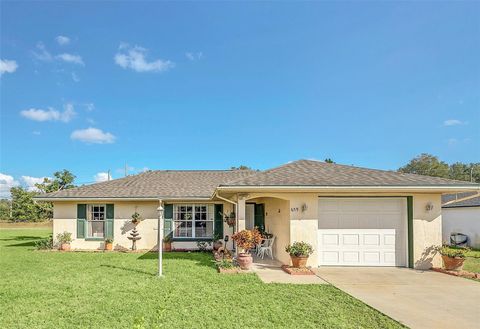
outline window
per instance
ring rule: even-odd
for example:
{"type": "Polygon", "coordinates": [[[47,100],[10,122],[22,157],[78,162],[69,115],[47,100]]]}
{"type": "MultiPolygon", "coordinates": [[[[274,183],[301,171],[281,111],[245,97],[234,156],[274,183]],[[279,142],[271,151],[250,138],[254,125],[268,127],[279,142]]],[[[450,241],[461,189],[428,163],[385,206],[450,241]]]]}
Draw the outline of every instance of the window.
{"type": "Polygon", "coordinates": [[[213,238],[214,216],[214,205],[212,204],[207,205],[203,204],[180,204],[174,205],[173,212],[173,218],[174,224],[173,237],[180,238],[213,238]]]}
{"type": "Polygon", "coordinates": [[[101,205],[93,204],[91,205],[87,205],[87,238],[104,238],[105,234],[105,223],[106,205],[101,205]]]}

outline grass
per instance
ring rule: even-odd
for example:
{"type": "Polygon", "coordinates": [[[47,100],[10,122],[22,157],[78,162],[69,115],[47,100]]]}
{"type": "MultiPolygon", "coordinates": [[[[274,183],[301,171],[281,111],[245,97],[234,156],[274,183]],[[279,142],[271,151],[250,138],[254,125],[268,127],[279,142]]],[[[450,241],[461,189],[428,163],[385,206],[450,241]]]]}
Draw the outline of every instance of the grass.
{"type": "Polygon", "coordinates": [[[465,260],[464,266],[464,270],[476,273],[480,273],[480,250],[474,250],[476,249],[469,251],[465,260]]]}
{"type": "Polygon", "coordinates": [[[45,228],[21,229],[0,229],[0,328],[208,328],[246,327],[258,328],[402,328],[400,324],[330,285],[300,285],[264,284],[254,274],[230,275],[217,274],[209,253],[166,253],[164,260],[164,278],[156,278],[157,255],[152,253],[143,254],[115,253],[48,252],[34,251],[34,241],[47,236],[51,231],[45,228]]]}

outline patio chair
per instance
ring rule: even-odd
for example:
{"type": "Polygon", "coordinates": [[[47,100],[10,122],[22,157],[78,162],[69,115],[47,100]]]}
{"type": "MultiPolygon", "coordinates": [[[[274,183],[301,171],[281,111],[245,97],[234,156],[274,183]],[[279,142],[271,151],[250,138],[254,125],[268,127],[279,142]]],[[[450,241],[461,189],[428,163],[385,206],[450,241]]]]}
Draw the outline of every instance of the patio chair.
{"type": "Polygon", "coordinates": [[[275,236],[271,237],[273,238],[267,239],[265,240],[259,248],[258,254],[263,260],[265,255],[269,255],[272,259],[273,261],[273,254],[272,247],[274,243],[275,239],[275,236]]]}

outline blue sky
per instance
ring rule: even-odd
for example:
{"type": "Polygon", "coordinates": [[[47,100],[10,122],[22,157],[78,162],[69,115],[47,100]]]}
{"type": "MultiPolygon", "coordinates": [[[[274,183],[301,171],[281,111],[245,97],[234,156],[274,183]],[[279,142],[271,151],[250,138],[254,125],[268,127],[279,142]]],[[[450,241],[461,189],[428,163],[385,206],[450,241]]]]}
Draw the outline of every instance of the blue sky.
{"type": "Polygon", "coordinates": [[[396,169],[421,152],[429,152],[448,162],[480,162],[480,4],[472,2],[399,2],[251,3],[67,2],[1,2],[1,155],[0,178],[3,189],[16,184],[27,185],[64,167],[77,175],[77,183],[87,183],[106,176],[97,174],[111,170],[113,178],[122,177],[126,162],[132,174],[145,169],[221,169],[243,164],[262,170],[299,158],[322,159],[329,157],[340,163],[384,169],[396,169]]]}

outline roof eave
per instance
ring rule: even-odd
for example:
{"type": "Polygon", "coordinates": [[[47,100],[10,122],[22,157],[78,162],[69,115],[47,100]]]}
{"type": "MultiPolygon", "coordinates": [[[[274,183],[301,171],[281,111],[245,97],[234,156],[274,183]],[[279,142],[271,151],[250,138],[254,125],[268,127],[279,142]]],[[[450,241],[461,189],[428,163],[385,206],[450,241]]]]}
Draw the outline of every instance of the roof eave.
{"type": "Polygon", "coordinates": [[[247,192],[251,191],[274,192],[330,192],[334,191],[343,192],[349,191],[364,192],[377,192],[381,191],[392,192],[427,192],[448,193],[455,192],[476,191],[480,191],[480,185],[475,185],[459,186],[451,185],[445,186],[441,185],[429,186],[266,186],[268,185],[260,186],[249,186],[241,185],[235,186],[219,186],[217,189],[221,191],[230,192],[247,192]]]}
{"type": "Polygon", "coordinates": [[[156,201],[160,200],[164,201],[175,201],[179,200],[196,201],[194,200],[203,201],[207,201],[212,199],[209,197],[165,197],[159,196],[161,197],[34,197],[33,199],[36,201],[46,201],[50,202],[59,201],[116,201],[156,201]]]}

